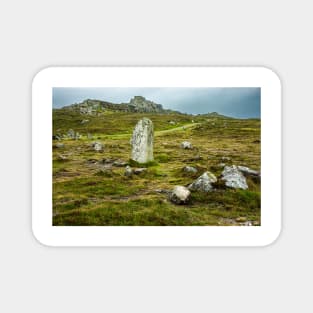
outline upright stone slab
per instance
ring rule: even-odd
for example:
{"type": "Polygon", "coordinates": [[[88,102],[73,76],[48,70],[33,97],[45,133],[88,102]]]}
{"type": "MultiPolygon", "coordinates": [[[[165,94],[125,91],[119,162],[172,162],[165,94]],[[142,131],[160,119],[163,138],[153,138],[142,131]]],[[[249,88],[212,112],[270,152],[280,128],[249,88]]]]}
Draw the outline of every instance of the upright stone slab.
{"type": "Polygon", "coordinates": [[[146,163],[153,160],[153,124],[151,120],[147,118],[144,118],[139,121],[135,127],[131,141],[132,148],[131,159],[139,163],[146,163]]]}

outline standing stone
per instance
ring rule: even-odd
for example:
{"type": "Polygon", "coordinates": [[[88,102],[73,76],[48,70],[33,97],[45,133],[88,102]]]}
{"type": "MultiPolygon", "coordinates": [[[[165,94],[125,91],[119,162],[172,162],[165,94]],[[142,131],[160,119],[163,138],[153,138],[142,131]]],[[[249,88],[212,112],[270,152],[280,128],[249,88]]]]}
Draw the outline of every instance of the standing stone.
{"type": "Polygon", "coordinates": [[[151,120],[147,118],[142,118],[137,124],[134,129],[131,141],[132,148],[131,159],[139,163],[146,163],[153,160],[153,124],[151,120]]]}

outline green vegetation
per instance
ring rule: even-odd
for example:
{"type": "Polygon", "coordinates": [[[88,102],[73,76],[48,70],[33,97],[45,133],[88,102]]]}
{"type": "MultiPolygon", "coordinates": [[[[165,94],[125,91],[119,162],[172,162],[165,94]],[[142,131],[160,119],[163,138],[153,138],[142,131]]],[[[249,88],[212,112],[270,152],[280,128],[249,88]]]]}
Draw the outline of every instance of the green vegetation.
{"type": "Polygon", "coordinates": [[[112,112],[108,110],[94,115],[82,115],[75,111],[61,109],[53,111],[53,135],[66,134],[70,128],[83,135],[79,140],[63,138],[60,141],[65,147],[56,147],[57,139],[53,144],[53,225],[204,225],[239,225],[243,221],[252,221],[255,226],[260,224],[260,179],[248,178],[249,190],[235,190],[227,188],[218,182],[214,191],[208,193],[192,192],[191,202],[187,205],[176,205],[170,202],[166,193],[158,192],[162,190],[170,190],[176,185],[187,185],[208,169],[218,177],[222,171],[221,163],[247,166],[260,171],[260,120],[254,119],[243,120],[229,118],[217,115],[202,115],[194,116],[176,113],[165,114],[112,112]],[[142,165],[130,160],[131,147],[129,142],[134,126],[143,117],[148,117],[153,121],[155,130],[154,151],[155,161],[142,165]],[[125,167],[115,166],[108,166],[107,159],[123,161],[135,168],[143,167],[147,168],[144,172],[128,177],[124,175],[125,167]],[[181,169],[187,165],[198,168],[198,174],[185,173],[181,169]],[[180,143],[185,140],[190,141],[194,148],[190,150],[180,149],[180,143]],[[96,152],[91,145],[96,140],[104,144],[103,151],[96,152]],[[94,138],[89,138],[86,134],[91,134],[94,138]],[[89,120],[83,124],[81,120],[89,120]]]}

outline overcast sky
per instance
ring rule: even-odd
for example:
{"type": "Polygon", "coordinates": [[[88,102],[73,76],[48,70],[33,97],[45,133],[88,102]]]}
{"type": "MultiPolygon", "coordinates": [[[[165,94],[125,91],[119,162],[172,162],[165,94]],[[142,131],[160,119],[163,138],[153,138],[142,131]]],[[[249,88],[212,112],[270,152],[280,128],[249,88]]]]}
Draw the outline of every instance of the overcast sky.
{"type": "Polygon", "coordinates": [[[86,99],[96,99],[116,103],[128,103],[133,96],[143,96],[147,99],[163,105],[163,108],[175,110],[185,113],[195,114],[213,112],[217,112],[224,115],[243,118],[254,117],[260,117],[261,88],[76,88],[58,87],[53,89],[53,107],[58,108],[75,103],[79,103],[86,99]]]}

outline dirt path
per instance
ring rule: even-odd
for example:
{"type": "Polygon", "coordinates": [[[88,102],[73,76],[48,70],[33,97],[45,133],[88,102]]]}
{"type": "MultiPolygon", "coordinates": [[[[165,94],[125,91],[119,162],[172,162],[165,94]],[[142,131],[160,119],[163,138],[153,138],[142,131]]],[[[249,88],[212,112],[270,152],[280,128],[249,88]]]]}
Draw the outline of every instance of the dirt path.
{"type": "MultiPolygon", "coordinates": [[[[202,124],[200,123],[189,123],[191,124],[186,124],[182,126],[180,126],[173,128],[165,130],[155,131],[154,134],[156,136],[161,136],[170,133],[180,131],[184,131],[187,129],[192,128],[196,126],[202,124]]],[[[126,133],[128,134],[123,133],[125,134],[104,135],[103,138],[108,139],[127,139],[131,137],[131,133],[126,133]]]]}

